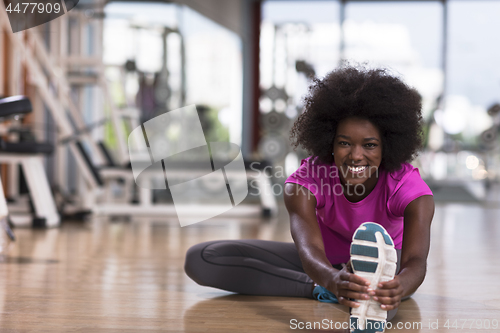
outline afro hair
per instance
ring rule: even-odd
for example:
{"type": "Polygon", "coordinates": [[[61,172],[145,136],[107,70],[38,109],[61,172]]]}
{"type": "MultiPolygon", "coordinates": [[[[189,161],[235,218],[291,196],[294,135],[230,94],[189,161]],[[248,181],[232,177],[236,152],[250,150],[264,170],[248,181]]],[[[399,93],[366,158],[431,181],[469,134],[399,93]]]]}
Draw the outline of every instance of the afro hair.
{"type": "Polygon", "coordinates": [[[304,111],[295,122],[292,128],[290,137],[296,149],[299,145],[322,163],[333,164],[332,150],[337,127],[341,120],[351,117],[357,117],[367,119],[379,129],[382,139],[382,159],[381,166],[389,172],[400,168],[402,163],[412,161],[422,147],[422,133],[421,96],[415,89],[408,86],[399,78],[390,74],[387,69],[370,69],[359,66],[344,65],[329,73],[322,79],[315,78],[309,89],[309,93],[304,99],[304,111]]]}

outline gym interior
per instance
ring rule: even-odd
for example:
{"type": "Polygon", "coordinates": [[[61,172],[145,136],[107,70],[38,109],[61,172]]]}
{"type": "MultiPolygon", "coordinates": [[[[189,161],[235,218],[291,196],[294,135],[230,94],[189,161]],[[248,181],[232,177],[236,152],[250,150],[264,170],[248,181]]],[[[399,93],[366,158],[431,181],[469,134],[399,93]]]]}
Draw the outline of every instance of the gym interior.
{"type": "Polygon", "coordinates": [[[293,243],[283,195],[284,182],[309,155],[308,151],[290,144],[290,130],[304,108],[304,98],[311,83],[346,62],[388,68],[418,90],[422,98],[424,148],[412,163],[433,193],[435,204],[426,279],[410,299],[402,302],[389,330],[415,332],[500,331],[500,241],[500,147],[498,135],[500,128],[500,45],[498,41],[500,1],[476,0],[416,0],[412,1],[330,0],[319,1],[243,0],[113,1],[101,0],[43,1],[32,6],[9,0],[0,2],[0,214],[0,332],[266,332],[307,331],[348,332],[349,308],[298,297],[245,295],[199,285],[184,273],[185,254],[192,245],[214,240],[255,239],[293,243]]]}

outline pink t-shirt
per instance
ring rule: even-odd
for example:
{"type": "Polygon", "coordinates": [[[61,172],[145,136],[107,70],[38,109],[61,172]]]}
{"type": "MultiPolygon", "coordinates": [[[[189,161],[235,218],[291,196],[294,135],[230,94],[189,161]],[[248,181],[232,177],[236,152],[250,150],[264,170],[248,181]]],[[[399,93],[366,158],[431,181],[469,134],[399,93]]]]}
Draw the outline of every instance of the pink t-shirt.
{"type": "Polygon", "coordinates": [[[401,169],[389,173],[380,168],[377,184],[370,194],[362,200],[354,203],[347,200],[343,193],[339,175],[341,171],[334,164],[330,165],[316,162],[310,157],[303,160],[298,170],[287,179],[285,183],[296,183],[308,189],[317,198],[316,213],[325,248],[326,256],[333,265],[347,262],[350,257],[350,246],[354,232],[363,222],[376,222],[383,226],[393,238],[396,249],[402,249],[404,223],[404,210],[411,201],[423,195],[433,195],[427,184],[422,179],[417,168],[408,163],[403,163],[401,169]]]}

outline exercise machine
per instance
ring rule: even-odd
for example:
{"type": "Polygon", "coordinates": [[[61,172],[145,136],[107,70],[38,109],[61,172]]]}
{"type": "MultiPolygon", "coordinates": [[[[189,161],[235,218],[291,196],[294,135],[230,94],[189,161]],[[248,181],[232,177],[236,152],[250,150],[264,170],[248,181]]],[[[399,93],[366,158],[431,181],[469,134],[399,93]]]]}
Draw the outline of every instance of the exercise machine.
{"type": "MultiPolygon", "coordinates": [[[[11,171],[15,173],[20,165],[29,191],[30,200],[34,210],[33,214],[29,212],[16,214],[12,213],[9,217],[10,221],[16,226],[54,227],[60,225],[60,220],[43,165],[43,158],[44,154],[50,154],[53,150],[53,146],[47,143],[27,142],[10,142],[0,139],[0,163],[12,165],[11,171]]],[[[13,116],[17,117],[32,112],[32,106],[30,100],[24,96],[14,96],[0,99],[0,118],[4,119],[13,116]]],[[[2,190],[0,201],[5,201],[5,196],[2,190]]],[[[15,185],[10,187],[14,189],[15,185]]]]}

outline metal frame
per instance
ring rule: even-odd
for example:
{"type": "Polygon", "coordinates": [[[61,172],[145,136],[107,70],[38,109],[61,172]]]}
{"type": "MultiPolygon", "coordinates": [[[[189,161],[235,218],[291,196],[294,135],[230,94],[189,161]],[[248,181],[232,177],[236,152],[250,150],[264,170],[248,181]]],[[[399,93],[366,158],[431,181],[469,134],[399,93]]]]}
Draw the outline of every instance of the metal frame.
{"type": "MultiPolygon", "coordinates": [[[[161,204],[153,204],[152,200],[151,189],[139,188],[139,201],[137,205],[128,205],[121,203],[111,203],[112,199],[109,192],[111,186],[105,186],[105,203],[96,206],[94,211],[98,215],[128,215],[128,214],[145,216],[150,215],[176,214],[176,212],[180,210],[188,212],[194,217],[210,211],[220,211],[212,204],[196,204],[196,206],[185,205],[161,204]]],[[[275,196],[272,191],[272,184],[269,176],[266,172],[247,170],[245,175],[255,181],[260,195],[260,206],[245,204],[241,204],[226,213],[227,216],[240,216],[253,215],[276,216],[278,212],[278,206],[275,196]]],[[[134,183],[134,179],[131,170],[111,168],[109,169],[103,169],[101,173],[107,185],[117,179],[125,180],[125,190],[131,189],[134,183]]],[[[151,178],[160,177],[163,179],[164,175],[162,171],[160,172],[147,172],[151,178]]],[[[188,171],[179,169],[175,171],[168,171],[173,177],[176,173],[184,176],[188,171]]],[[[126,196],[123,201],[127,201],[131,197],[126,196]]]]}
{"type": "MultiPolygon", "coordinates": [[[[50,188],[43,165],[43,155],[9,154],[2,153],[0,156],[0,163],[6,163],[12,165],[15,170],[17,165],[21,165],[28,187],[35,210],[35,218],[42,220],[45,227],[54,227],[59,226],[60,220],[50,188]]],[[[31,226],[33,221],[30,213],[26,212],[23,216],[19,216],[20,218],[14,214],[10,214],[10,218],[14,225],[19,226],[31,226]]],[[[6,207],[3,207],[3,201],[5,201],[5,196],[2,189],[0,196],[0,218],[4,217],[6,207]]]]}

